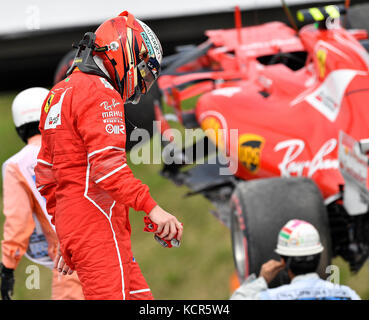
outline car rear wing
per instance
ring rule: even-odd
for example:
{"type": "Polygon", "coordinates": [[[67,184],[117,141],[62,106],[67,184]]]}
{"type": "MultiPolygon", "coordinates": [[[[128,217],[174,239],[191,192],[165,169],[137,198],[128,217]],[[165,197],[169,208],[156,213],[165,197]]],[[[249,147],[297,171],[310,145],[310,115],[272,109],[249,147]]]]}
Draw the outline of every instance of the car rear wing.
{"type": "Polygon", "coordinates": [[[339,168],[345,182],[343,194],[343,205],[349,215],[356,215],[363,214],[368,212],[369,204],[368,175],[368,169],[369,161],[368,157],[369,149],[369,139],[365,139],[358,141],[344,132],[340,130],[339,139],[339,148],[338,152],[339,160],[339,168]]]}

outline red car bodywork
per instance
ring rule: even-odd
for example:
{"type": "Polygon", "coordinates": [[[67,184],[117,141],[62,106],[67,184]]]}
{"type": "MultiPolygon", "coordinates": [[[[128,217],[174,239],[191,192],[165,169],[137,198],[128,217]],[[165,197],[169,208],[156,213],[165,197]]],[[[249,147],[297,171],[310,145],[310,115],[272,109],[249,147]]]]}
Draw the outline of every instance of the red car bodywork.
{"type": "Polygon", "coordinates": [[[317,184],[325,198],[339,192],[339,185],[344,183],[343,179],[338,167],[338,137],[341,130],[358,140],[369,137],[369,73],[369,56],[359,41],[368,37],[364,30],[346,30],[340,27],[324,30],[312,25],[305,26],[298,33],[281,22],[271,22],[264,25],[226,30],[211,30],[206,33],[212,46],[204,55],[180,67],[176,75],[163,75],[159,80],[159,86],[164,93],[167,103],[174,107],[180,121],[182,120],[181,102],[191,96],[200,95],[193,111],[199,124],[205,129],[212,125],[227,130],[238,129],[238,141],[218,141],[219,147],[226,146],[230,148],[233,162],[237,162],[238,166],[235,176],[244,180],[280,176],[304,176],[312,178],[317,184]],[[294,70],[282,63],[262,64],[260,57],[270,56],[294,52],[306,52],[306,61],[301,68],[294,70]],[[206,67],[207,72],[197,72],[206,67]]]}

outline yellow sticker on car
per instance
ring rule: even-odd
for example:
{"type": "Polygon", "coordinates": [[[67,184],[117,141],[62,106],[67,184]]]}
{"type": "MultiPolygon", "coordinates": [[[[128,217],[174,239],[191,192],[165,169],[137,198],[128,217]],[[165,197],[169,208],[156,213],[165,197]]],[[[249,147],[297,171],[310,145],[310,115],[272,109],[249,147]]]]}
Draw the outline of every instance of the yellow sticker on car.
{"type": "Polygon", "coordinates": [[[221,124],[219,120],[215,117],[211,116],[207,116],[201,123],[201,127],[209,138],[216,146],[222,149],[224,148],[224,138],[221,124]]]}
{"type": "Polygon", "coordinates": [[[239,160],[246,169],[252,173],[255,173],[259,170],[261,161],[261,156],[262,150],[264,146],[265,140],[264,138],[258,135],[252,134],[244,134],[239,137],[239,160]]]}
{"type": "Polygon", "coordinates": [[[326,68],[327,52],[325,49],[321,48],[322,49],[318,49],[316,53],[317,60],[319,73],[320,78],[324,78],[326,74],[326,68]]]}

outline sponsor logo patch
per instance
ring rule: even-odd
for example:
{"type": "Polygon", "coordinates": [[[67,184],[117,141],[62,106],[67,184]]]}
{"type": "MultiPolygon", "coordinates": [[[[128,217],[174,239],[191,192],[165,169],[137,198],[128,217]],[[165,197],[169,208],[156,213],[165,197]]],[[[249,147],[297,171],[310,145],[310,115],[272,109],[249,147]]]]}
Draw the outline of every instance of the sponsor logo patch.
{"type": "Polygon", "coordinates": [[[110,109],[110,111],[117,106],[121,104],[120,103],[115,101],[115,99],[112,99],[112,102],[110,103],[107,101],[102,102],[100,105],[100,106],[104,107],[104,110],[109,111],[110,109]]]}
{"type": "Polygon", "coordinates": [[[53,92],[49,97],[44,108],[45,113],[49,113],[48,112],[50,108],[50,106],[55,95],[53,92]]]}
{"type": "Polygon", "coordinates": [[[242,134],[239,139],[239,160],[246,169],[252,173],[256,173],[260,168],[261,156],[262,150],[265,142],[264,138],[258,135],[252,134],[242,134]]]}
{"type": "Polygon", "coordinates": [[[364,190],[366,189],[366,184],[368,172],[368,161],[367,156],[359,152],[360,148],[357,141],[353,138],[345,133],[341,131],[340,133],[339,156],[339,165],[340,169],[344,176],[344,177],[348,177],[356,181],[361,185],[364,190]]]}
{"type": "Polygon", "coordinates": [[[61,125],[61,110],[63,102],[65,95],[67,92],[71,87],[69,87],[63,92],[59,100],[56,104],[51,106],[45,121],[44,125],[44,129],[46,130],[50,129],[54,129],[58,126],[61,125]]]}
{"type": "Polygon", "coordinates": [[[113,51],[117,51],[119,47],[119,45],[117,41],[114,41],[110,43],[109,48],[109,49],[113,51]]]}
{"type": "Polygon", "coordinates": [[[325,142],[313,157],[309,159],[297,161],[297,159],[303,152],[305,148],[305,141],[298,139],[293,139],[280,142],[275,146],[274,151],[286,150],[282,162],[277,166],[280,170],[281,176],[287,177],[294,176],[304,176],[311,177],[319,170],[338,169],[338,159],[327,159],[327,157],[332,155],[337,145],[337,139],[331,139],[325,142]]]}
{"type": "Polygon", "coordinates": [[[123,123],[123,111],[118,109],[119,110],[114,110],[117,106],[121,104],[120,102],[116,102],[114,98],[110,101],[112,102],[106,101],[103,102],[99,105],[104,108],[105,112],[101,112],[102,118],[104,123],[123,123]]]}
{"type": "Polygon", "coordinates": [[[141,32],[142,39],[143,39],[146,45],[148,52],[149,56],[154,56],[154,51],[151,44],[149,39],[146,33],[147,32],[141,32]]]}
{"type": "Polygon", "coordinates": [[[107,111],[102,113],[102,118],[105,119],[114,118],[118,118],[122,119],[123,117],[123,111],[116,110],[114,111],[107,111]]]}
{"type": "Polygon", "coordinates": [[[125,126],[121,124],[122,125],[119,125],[107,124],[105,128],[107,133],[110,134],[124,134],[125,132],[125,126]]]}
{"type": "Polygon", "coordinates": [[[208,136],[214,143],[217,146],[223,150],[224,146],[223,140],[224,140],[221,123],[218,119],[212,116],[208,116],[201,122],[201,126],[208,136]]]}
{"type": "Polygon", "coordinates": [[[332,122],[334,122],[339,114],[342,102],[343,97],[347,88],[355,76],[361,72],[354,70],[337,70],[328,74],[323,83],[315,90],[305,98],[308,103],[322,114],[328,119],[332,122]]]}
{"type": "Polygon", "coordinates": [[[147,36],[150,40],[150,42],[155,53],[156,59],[159,61],[161,61],[162,57],[162,50],[161,45],[155,34],[153,32],[148,26],[143,23],[141,24],[147,36]]]}

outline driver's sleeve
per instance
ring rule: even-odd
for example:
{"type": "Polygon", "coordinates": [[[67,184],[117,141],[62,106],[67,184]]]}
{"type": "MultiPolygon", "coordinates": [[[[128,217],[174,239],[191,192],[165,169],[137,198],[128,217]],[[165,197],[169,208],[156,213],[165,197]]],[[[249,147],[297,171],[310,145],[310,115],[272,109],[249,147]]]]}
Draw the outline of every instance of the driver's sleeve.
{"type": "Polygon", "coordinates": [[[87,151],[90,179],[100,188],[108,192],[113,199],[119,203],[132,208],[137,211],[143,211],[148,214],[157,204],[150,195],[148,186],[141,183],[141,181],[135,178],[131,170],[127,165],[125,147],[126,135],[126,131],[124,119],[124,105],[122,99],[116,91],[108,88],[96,88],[93,95],[79,103],[78,99],[74,100],[79,104],[73,109],[76,113],[76,130],[81,137],[87,151]],[[105,116],[108,111],[112,111],[111,116],[105,116]]]}
{"type": "Polygon", "coordinates": [[[26,184],[21,181],[19,172],[15,164],[6,164],[3,168],[3,210],[5,217],[2,245],[2,262],[4,266],[10,269],[15,269],[27,249],[30,237],[34,229],[35,225],[32,215],[32,211],[31,198],[26,189],[26,184]]]}

